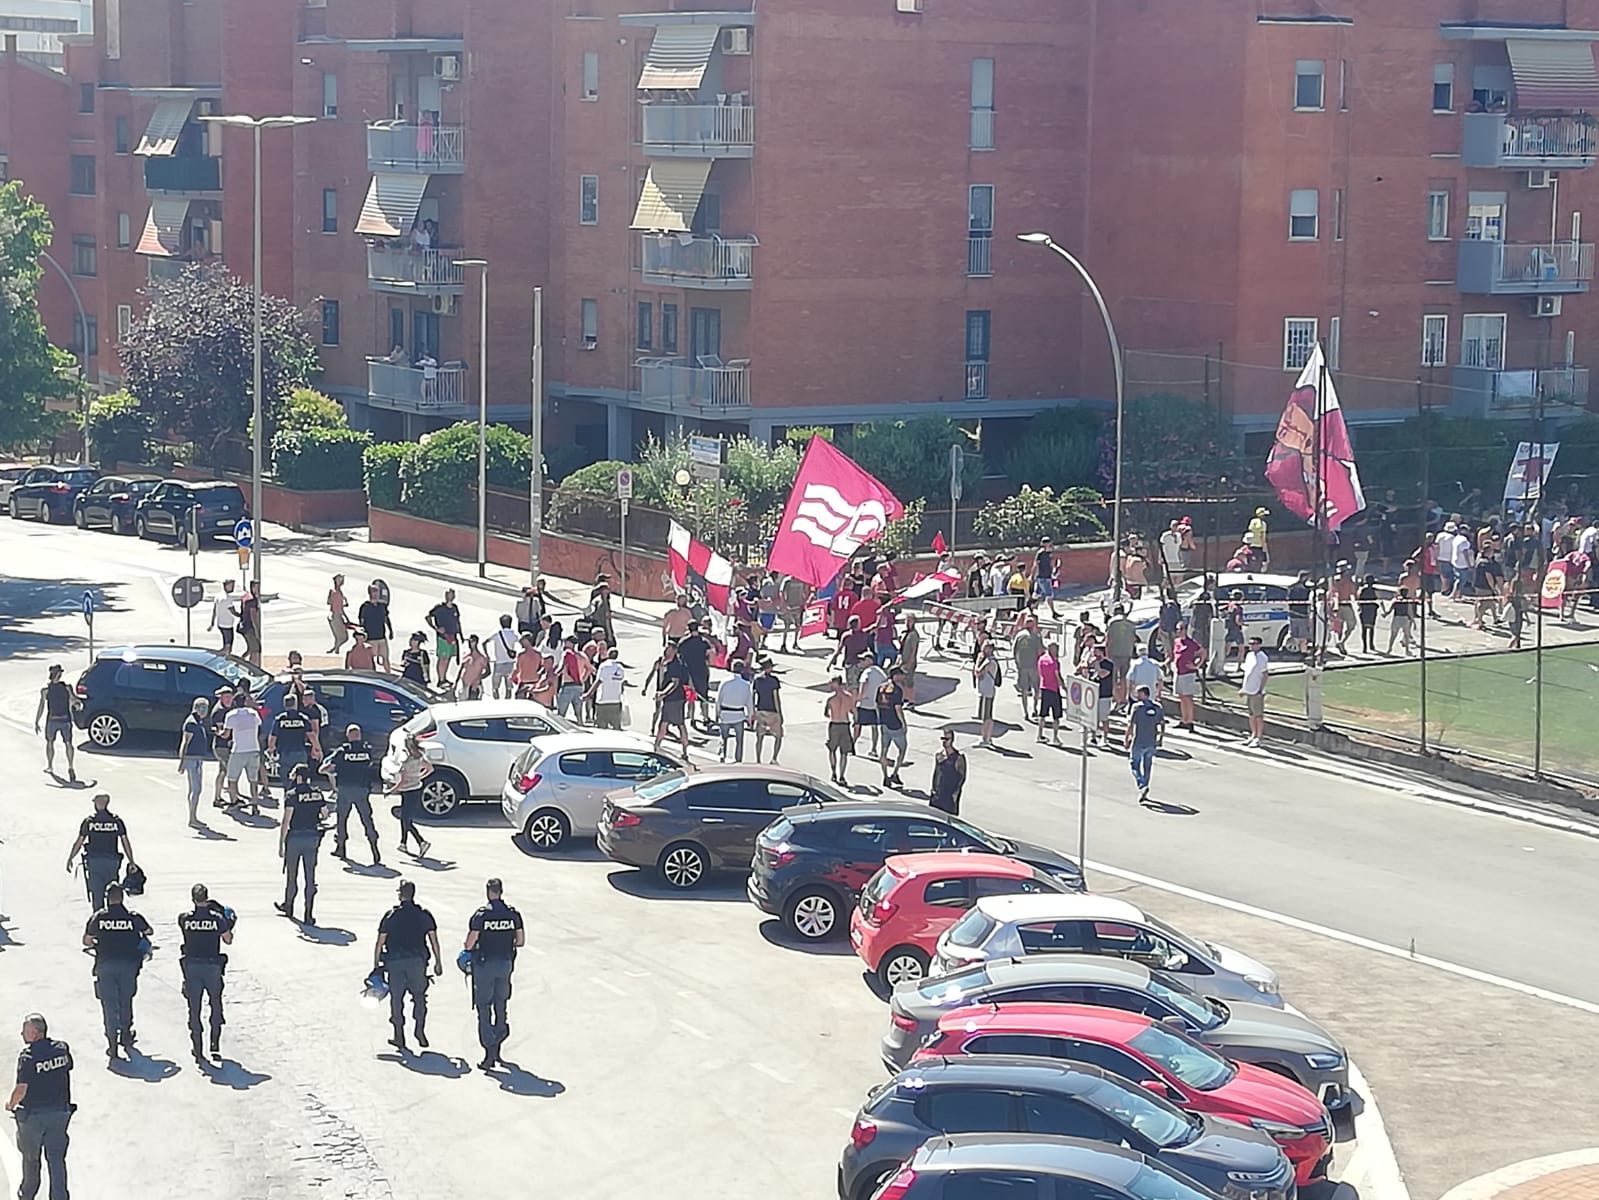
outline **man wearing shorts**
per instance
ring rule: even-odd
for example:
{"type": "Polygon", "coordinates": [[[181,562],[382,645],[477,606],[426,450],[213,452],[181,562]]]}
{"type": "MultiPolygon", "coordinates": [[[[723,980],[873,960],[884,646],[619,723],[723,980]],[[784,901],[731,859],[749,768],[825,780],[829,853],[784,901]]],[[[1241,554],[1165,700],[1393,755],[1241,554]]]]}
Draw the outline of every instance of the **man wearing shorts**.
{"type": "Polygon", "coordinates": [[[214,807],[225,807],[222,795],[230,759],[231,743],[223,722],[232,706],[233,692],[232,687],[224,686],[217,690],[208,719],[213,755],[218,765],[213,800],[214,807]]]}
{"type": "Polygon", "coordinates": [[[222,722],[231,746],[226,771],[231,807],[242,806],[238,786],[241,775],[249,782],[251,815],[259,815],[261,754],[260,749],[261,718],[247,689],[242,684],[234,695],[233,701],[222,722]]]}
{"type": "Polygon", "coordinates": [[[683,754],[688,755],[688,740],[686,730],[686,692],[691,683],[688,669],[678,657],[676,645],[669,642],[664,648],[661,660],[655,672],[656,682],[656,703],[659,714],[654,737],[654,749],[658,752],[669,730],[675,729],[683,754]]]}
{"type": "Polygon", "coordinates": [[[846,775],[847,763],[854,745],[852,719],[856,711],[856,696],[845,684],[843,677],[835,674],[830,679],[831,692],[824,702],[824,714],[828,722],[827,745],[832,781],[841,785],[847,784],[846,775]]]}
{"type": "Polygon", "coordinates": [[[1021,619],[1020,627],[1012,638],[1012,655],[1016,673],[1016,687],[1021,699],[1024,719],[1030,718],[1035,714],[1037,697],[1040,687],[1038,664],[1043,648],[1042,638],[1038,630],[1037,620],[1030,612],[1021,619]]]}
{"type": "Polygon", "coordinates": [[[1126,673],[1130,665],[1136,647],[1137,637],[1136,627],[1127,615],[1125,606],[1118,605],[1105,629],[1106,657],[1112,665],[1112,689],[1109,693],[1113,700],[1120,701],[1124,694],[1126,673]]]}
{"type": "Polygon", "coordinates": [[[1034,599],[1048,601],[1050,608],[1051,617],[1056,619],[1054,576],[1054,561],[1051,538],[1043,538],[1035,555],[1032,573],[1032,590],[1034,599]]]}
{"type": "Polygon", "coordinates": [[[788,640],[791,634],[794,642],[794,651],[798,652],[803,625],[804,610],[810,599],[810,587],[803,580],[790,576],[783,581],[781,588],[783,627],[779,648],[780,652],[786,651],[788,640]]]}
{"type": "Polygon", "coordinates": [[[388,603],[382,599],[382,590],[374,583],[368,590],[368,599],[362,603],[358,611],[358,621],[371,648],[377,668],[385,672],[392,672],[389,651],[389,641],[393,632],[388,603]]]}
{"type": "Polygon", "coordinates": [[[223,592],[212,600],[212,612],[210,628],[218,632],[221,640],[221,651],[225,654],[231,654],[233,649],[238,618],[239,597],[234,594],[234,585],[232,579],[227,579],[222,582],[223,592]]]}
{"type": "Polygon", "coordinates": [[[48,670],[48,682],[41,690],[34,723],[35,734],[40,732],[42,717],[45,742],[46,771],[54,775],[54,742],[59,738],[65,750],[69,781],[76,782],[74,759],[72,708],[73,693],[63,679],[63,667],[53,664],[48,670]]]}
{"type": "Polygon", "coordinates": [[[772,763],[777,763],[783,737],[783,724],[780,695],[781,683],[775,675],[770,658],[762,660],[760,673],[752,682],[754,697],[754,747],[756,763],[760,763],[764,741],[769,736],[773,741],[772,763]]]}
{"type": "Polygon", "coordinates": [[[1099,658],[1095,666],[1095,677],[1097,684],[1097,700],[1096,729],[1091,733],[1090,742],[1097,743],[1102,737],[1108,742],[1110,718],[1117,686],[1119,682],[1113,658],[1106,655],[1099,658]]]}
{"type": "Polygon", "coordinates": [[[777,572],[769,571],[765,580],[760,583],[757,595],[757,622],[759,629],[758,644],[764,647],[766,639],[775,627],[780,598],[780,593],[777,572]]]}
{"type": "Polygon", "coordinates": [[[1262,646],[1262,641],[1258,636],[1249,639],[1249,649],[1243,664],[1243,679],[1239,689],[1245,699],[1251,736],[1243,743],[1247,746],[1259,746],[1263,737],[1266,693],[1269,659],[1262,646]]]}
{"type": "Polygon", "coordinates": [[[904,709],[905,695],[903,687],[904,671],[896,666],[889,673],[888,680],[876,690],[876,706],[881,732],[879,763],[883,773],[883,786],[888,787],[903,787],[899,772],[905,761],[907,753],[907,733],[904,709]],[[890,765],[891,750],[898,752],[891,769],[890,765]]]}
{"type": "Polygon", "coordinates": [[[1057,642],[1049,642],[1038,660],[1037,667],[1039,683],[1038,734],[1037,741],[1044,742],[1045,721],[1053,720],[1053,743],[1060,746],[1060,723],[1063,711],[1061,673],[1059,659],[1060,648],[1057,642]]]}
{"type": "Polygon", "coordinates": [[[874,756],[878,755],[880,740],[880,723],[876,700],[880,688],[889,682],[888,670],[874,662],[865,669],[854,683],[846,682],[858,696],[855,724],[858,732],[870,731],[871,743],[869,753],[874,756]]]}
{"type": "Polygon", "coordinates": [[[427,615],[427,622],[436,634],[435,654],[438,685],[442,687],[447,683],[451,662],[459,659],[460,653],[461,619],[459,607],[455,602],[457,593],[452,589],[446,589],[442,602],[434,606],[427,615]]]}
{"type": "Polygon", "coordinates": [[[1179,623],[1172,657],[1175,680],[1175,690],[1180,708],[1179,729],[1192,730],[1194,726],[1194,711],[1195,699],[1199,693],[1199,672],[1205,661],[1205,650],[1199,641],[1191,636],[1187,623],[1179,623]]]}

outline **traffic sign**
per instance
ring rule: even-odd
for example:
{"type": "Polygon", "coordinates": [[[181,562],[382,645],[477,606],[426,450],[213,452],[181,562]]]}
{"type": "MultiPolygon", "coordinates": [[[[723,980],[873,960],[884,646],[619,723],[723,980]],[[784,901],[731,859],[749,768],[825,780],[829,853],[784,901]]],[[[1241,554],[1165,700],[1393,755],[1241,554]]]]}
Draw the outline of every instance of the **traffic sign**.
{"type": "Polygon", "coordinates": [[[253,545],[253,525],[249,519],[241,519],[236,524],[233,531],[234,539],[238,548],[247,549],[253,545]]]}
{"type": "Polygon", "coordinates": [[[1096,728],[1098,724],[1098,682],[1074,676],[1066,680],[1063,697],[1065,713],[1068,719],[1080,725],[1085,731],[1096,728]]]}
{"type": "Polygon", "coordinates": [[[177,579],[173,584],[171,590],[172,600],[181,608],[190,609],[198,605],[204,599],[204,584],[197,577],[185,576],[177,579]]]}
{"type": "Polygon", "coordinates": [[[82,613],[86,622],[92,625],[95,609],[94,595],[92,591],[86,590],[82,593],[81,602],[82,613]]]}
{"type": "Polygon", "coordinates": [[[633,469],[624,467],[617,470],[616,475],[616,492],[618,499],[625,501],[631,499],[633,495],[634,479],[633,469]]]}
{"type": "Polygon", "coordinates": [[[688,441],[689,456],[692,463],[718,467],[722,464],[723,443],[721,439],[690,434],[688,441]]]}
{"type": "Polygon", "coordinates": [[[371,589],[376,590],[378,602],[387,605],[390,601],[390,590],[386,582],[381,579],[374,579],[369,586],[371,589]]]}

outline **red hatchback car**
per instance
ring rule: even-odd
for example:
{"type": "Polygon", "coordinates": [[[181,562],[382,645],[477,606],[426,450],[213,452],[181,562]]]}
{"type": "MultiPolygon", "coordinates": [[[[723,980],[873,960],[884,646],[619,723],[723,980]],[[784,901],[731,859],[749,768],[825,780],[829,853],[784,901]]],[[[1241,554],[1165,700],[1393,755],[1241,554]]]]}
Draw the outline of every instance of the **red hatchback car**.
{"type": "Polygon", "coordinates": [[[865,886],[851,917],[850,939],[856,953],[887,989],[923,980],[940,935],[968,911],[979,898],[1028,892],[1062,892],[1065,886],[1036,868],[1002,855],[953,851],[898,855],[888,858],[865,886]]]}
{"type": "Polygon", "coordinates": [[[1014,1054],[1072,1059],[1097,1065],[1195,1112],[1230,1119],[1263,1131],[1277,1141],[1293,1166],[1299,1187],[1324,1178],[1331,1155],[1331,1123],[1319,1099],[1292,1080],[1253,1065],[1231,1062],[1171,1026],[1136,1013],[1083,1005],[1049,1004],[1008,1004],[966,1008],[946,1014],[913,1061],[959,1054],[1014,1054]]]}

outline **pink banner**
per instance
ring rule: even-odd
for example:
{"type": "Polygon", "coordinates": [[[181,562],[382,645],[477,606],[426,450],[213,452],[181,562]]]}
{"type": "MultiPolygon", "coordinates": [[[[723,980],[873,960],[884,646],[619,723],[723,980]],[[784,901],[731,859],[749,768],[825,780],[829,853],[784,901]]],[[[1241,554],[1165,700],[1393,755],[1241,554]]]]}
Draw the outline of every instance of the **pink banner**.
{"type": "Polygon", "coordinates": [[[888,489],[822,437],[811,438],[768,558],[768,567],[820,588],[837,576],[840,569],[861,546],[882,534],[888,522],[903,515],[904,507],[888,489]]]}

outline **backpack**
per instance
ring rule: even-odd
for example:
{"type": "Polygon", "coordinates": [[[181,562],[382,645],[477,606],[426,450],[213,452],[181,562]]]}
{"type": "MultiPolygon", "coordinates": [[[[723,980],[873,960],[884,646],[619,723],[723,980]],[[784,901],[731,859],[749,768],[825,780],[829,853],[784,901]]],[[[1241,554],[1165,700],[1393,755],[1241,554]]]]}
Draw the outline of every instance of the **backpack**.
{"type": "Polygon", "coordinates": [[[997,690],[1003,683],[1003,672],[997,656],[993,659],[994,667],[994,683],[997,690]]]}

